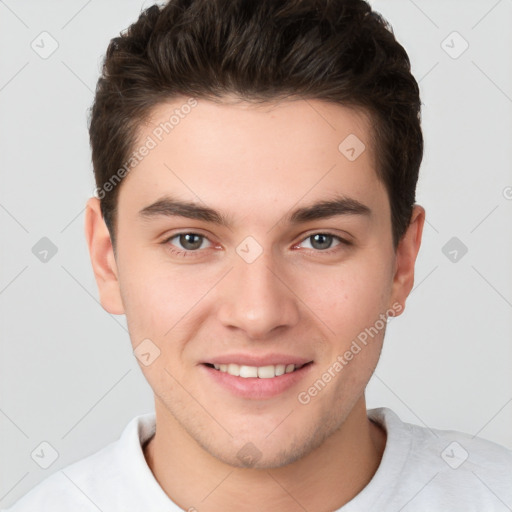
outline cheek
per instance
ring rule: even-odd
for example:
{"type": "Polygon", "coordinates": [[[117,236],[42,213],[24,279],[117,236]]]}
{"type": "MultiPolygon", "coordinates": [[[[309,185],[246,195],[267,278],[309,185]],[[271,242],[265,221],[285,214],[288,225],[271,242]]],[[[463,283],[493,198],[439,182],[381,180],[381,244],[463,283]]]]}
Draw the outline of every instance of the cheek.
{"type": "Polygon", "coordinates": [[[172,275],[177,273],[168,272],[171,268],[151,260],[143,251],[134,251],[128,252],[126,248],[118,264],[120,289],[126,317],[133,343],[137,344],[140,338],[163,339],[166,332],[177,322],[173,319],[180,314],[180,310],[187,304],[187,289],[172,275]]]}
{"type": "Polygon", "coordinates": [[[301,295],[307,298],[306,302],[317,315],[334,332],[336,337],[340,337],[344,340],[357,335],[360,331],[374,324],[379,317],[388,310],[392,287],[392,281],[388,265],[374,258],[368,258],[337,267],[331,267],[328,272],[323,271],[322,275],[311,272],[303,282],[301,295]]]}
{"type": "MultiPolygon", "coordinates": [[[[154,266],[141,265],[141,260],[135,260],[126,263],[130,271],[125,274],[121,273],[122,295],[130,338],[135,357],[139,360],[139,366],[149,384],[161,398],[165,399],[168,393],[175,394],[176,380],[182,381],[184,375],[177,363],[181,358],[185,346],[183,329],[186,325],[187,313],[197,300],[195,292],[174,277],[176,273],[164,273],[154,266]],[[151,354],[144,359],[144,354],[151,354]]],[[[178,402],[181,398],[178,393],[173,399],[178,402]]]]}
{"type": "Polygon", "coordinates": [[[129,273],[124,273],[120,270],[120,285],[122,298],[125,309],[126,318],[131,327],[135,327],[138,330],[146,330],[153,324],[151,320],[159,316],[157,311],[158,305],[162,303],[161,290],[160,284],[155,287],[155,283],[150,276],[144,275],[140,268],[131,265],[129,273]]]}

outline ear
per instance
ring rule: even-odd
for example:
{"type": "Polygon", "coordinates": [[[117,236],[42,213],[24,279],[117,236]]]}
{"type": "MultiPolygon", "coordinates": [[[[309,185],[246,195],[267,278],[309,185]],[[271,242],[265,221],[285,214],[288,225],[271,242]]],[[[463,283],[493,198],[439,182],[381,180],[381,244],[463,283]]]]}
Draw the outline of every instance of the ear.
{"type": "Polygon", "coordinates": [[[413,209],[409,226],[400,241],[397,247],[395,257],[395,271],[393,279],[392,292],[392,303],[398,303],[403,307],[398,314],[402,313],[405,307],[406,300],[414,285],[414,271],[416,258],[420,248],[425,217],[425,211],[423,207],[415,205],[413,209]]]}
{"type": "Polygon", "coordinates": [[[124,307],[122,302],[118,278],[118,272],[113,249],[109,232],[101,214],[100,201],[97,197],[92,197],[86,202],[85,221],[85,233],[91,261],[100,297],[100,302],[103,308],[108,312],[112,314],[124,314],[124,307]]]}

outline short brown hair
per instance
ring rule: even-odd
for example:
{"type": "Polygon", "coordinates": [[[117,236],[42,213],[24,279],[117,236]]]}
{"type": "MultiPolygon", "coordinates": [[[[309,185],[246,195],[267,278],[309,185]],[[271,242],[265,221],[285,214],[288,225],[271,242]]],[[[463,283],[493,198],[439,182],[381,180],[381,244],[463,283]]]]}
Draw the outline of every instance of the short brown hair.
{"type": "Polygon", "coordinates": [[[137,21],[110,41],[97,85],[90,118],[89,132],[97,191],[101,190],[101,210],[114,245],[117,198],[124,173],[116,175],[125,163],[136,142],[138,130],[143,122],[157,105],[181,96],[219,100],[230,93],[246,101],[269,101],[288,98],[320,99],[362,109],[372,119],[372,137],[377,163],[377,175],[386,187],[390,202],[393,240],[396,247],[410,222],[419,170],[423,154],[423,138],[420,123],[421,106],[418,85],[411,73],[408,54],[396,40],[390,25],[363,0],[172,0],[161,6],[156,4],[142,11],[137,21]]]}

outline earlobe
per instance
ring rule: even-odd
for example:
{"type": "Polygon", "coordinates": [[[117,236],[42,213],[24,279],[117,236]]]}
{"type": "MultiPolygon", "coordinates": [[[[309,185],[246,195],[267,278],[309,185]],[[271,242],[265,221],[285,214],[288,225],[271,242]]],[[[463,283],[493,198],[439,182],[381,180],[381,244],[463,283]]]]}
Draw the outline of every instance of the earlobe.
{"type": "Polygon", "coordinates": [[[395,265],[395,271],[393,279],[393,294],[392,292],[393,303],[399,303],[402,307],[400,314],[404,311],[406,300],[412,289],[414,284],[414,272],[416,259],[420,248],[425,217],[425,211],[423,207],[415,205],[411,216],[411,220],[408,228],[400,241],[396,250],[395,265]]]}
{"type": "Polygon", "coordinates": [[[92,197],[87,201],[85,215],[85,234],[90,256],[92,266],[99,292],[101,306],[108,312],[112,314],[124,314],[124,308],[122,302],[118,278],[118,271],[109,232],[101,214],[99,198],[92,197]]]}

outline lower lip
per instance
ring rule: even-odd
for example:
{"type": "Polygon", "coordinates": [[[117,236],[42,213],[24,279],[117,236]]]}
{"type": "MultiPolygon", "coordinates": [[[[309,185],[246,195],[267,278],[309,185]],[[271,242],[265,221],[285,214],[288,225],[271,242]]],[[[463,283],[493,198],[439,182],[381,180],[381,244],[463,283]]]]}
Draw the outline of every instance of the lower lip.
{"type": "Polygon", "coordinates": [[[273,378],[257,378],[253,377],[247,378],[234,376],[202,364],[200,366],[213,380],[236,396],[248,399],[260,400],[274,397],[283,393],[291,388],[304,378],[310,372],[313,362],[308,364],[293,372],[284,374],[273,378]]]}

